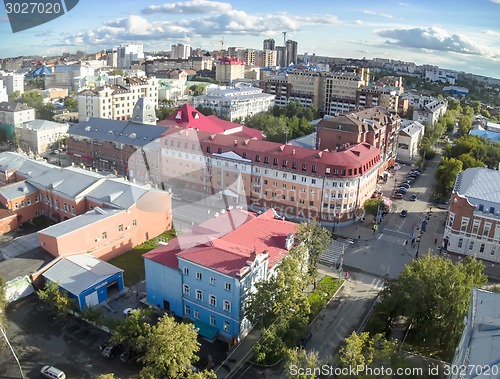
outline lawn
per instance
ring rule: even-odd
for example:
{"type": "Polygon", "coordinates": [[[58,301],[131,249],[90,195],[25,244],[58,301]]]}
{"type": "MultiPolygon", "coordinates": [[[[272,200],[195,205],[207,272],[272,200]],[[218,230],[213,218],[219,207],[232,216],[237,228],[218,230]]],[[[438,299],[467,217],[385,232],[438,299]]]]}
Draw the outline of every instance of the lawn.
{"type": "Polygon", "coordinates": [[[310,322],[314,319],[325,306],[326,304],[340,287],[343,282],[335,278],[328,276],[324,276],[317,285],[315,290],[308,295],[308,299],[311,309],[310,322]]]}
{"type": "Polygon", "coordinates": [[[176,236],[175,231],[173,229],[163,233],[160,235],[137,246],[131,250],[109,261],[109,263],[124,270],[124,284],[129,287],[145,279],[144,263],[142,255],[148,252],[158,246],[157,241],[168,241],[176,236]]]}

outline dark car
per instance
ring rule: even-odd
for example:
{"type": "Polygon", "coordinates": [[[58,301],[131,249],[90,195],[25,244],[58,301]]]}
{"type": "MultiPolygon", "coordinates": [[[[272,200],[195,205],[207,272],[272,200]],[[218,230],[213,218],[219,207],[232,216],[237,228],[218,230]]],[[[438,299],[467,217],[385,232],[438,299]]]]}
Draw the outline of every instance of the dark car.
{"type": "Polygon", "coordinates": [[[449,202],[445,199],[443,198],[434,198],[433,201],[434,203],[447,205],[448,203],[449,202]]]}
{"type": "Polygon", "coordinates": [[[419,175],[413,174],[409,174],[408,176],[407,174],[407,179],[409,179],[416,180],[418,176],[419,175]]]}
{"type": "Polygon", "coordinates": [[[421,174],[421,172],[415,169],[416,170],[412,170],[410,174],[413,175],[420,176],[421,174]]]}
{"type": "Polygon", "coordinates": [[[404,182],[400,184],[400,188],[406,188],[406,189],[410,188],[411,185],[408,183],[404,182]]]}
{"type": "Polygon", "coordinates": [[[120,344],[111,344],[111,343],[107,345],[102,349],[102,356],[109,359],[113,358],[118,353],[121,351],[122,347],[120,344]]]}
{"type": "Polygon", "coordinates": [[[404,218],[407,217],[408,213],[408,211],[406,210],[402,210],[400,214],[400,216],[404,218]]]}
{"type": "Polygon", "coordinates": [[[422,168],[418,167],[412,170],[415,171],[416,171],[420,173],[421,174],[424,170],[422,168]]]}
{"type": "Polygon", "coordinates": [[[403,187],[398,188],[395,192],[395,193],[399,193],[406,194],[408,191],[409,190],[403,187]]]}
{"type": "Polygon", "coordinates": [[[128,349],[121,353],[119,357],[122,362],[125,363],[131,362],[135,360],[138,356],[138,355],[135,351],[131,349],[128,349]]]}
{"type": "Polygon", "coordinates": [[[417,199],[417,195],[415,194],[413,194],[410,198],[411,201],[416,201],[417,199]]]}

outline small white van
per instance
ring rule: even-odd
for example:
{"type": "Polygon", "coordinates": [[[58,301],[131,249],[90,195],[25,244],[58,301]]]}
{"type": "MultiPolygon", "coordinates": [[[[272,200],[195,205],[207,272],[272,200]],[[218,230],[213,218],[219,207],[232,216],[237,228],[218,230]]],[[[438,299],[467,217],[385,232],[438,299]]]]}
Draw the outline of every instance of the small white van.
{"type": "Polygon", "coordinates": [[[46,365],[48,366],[44,366],[41,370],[41,374],[47,378],[54,379],[66,379],[66,376],[64,372],[52,366],[46,365]]]}

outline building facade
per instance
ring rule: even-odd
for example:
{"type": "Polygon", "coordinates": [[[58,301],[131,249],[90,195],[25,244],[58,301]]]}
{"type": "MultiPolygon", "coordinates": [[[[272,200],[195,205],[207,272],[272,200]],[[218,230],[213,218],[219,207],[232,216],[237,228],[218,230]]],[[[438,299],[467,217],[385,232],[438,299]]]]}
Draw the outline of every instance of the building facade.
{"type": "Polygon", "coordinates": [[[443,241],[445,250],[461,255],[472,256],[495,263],[500,262],[500,250],[499,246],[500,236],[500,199],[499,194],[500,172],[485,168],[470,168],[458,174],[452,193],[448,215],[446,223],[443,241]]]}
{"type": "Polygon", "coordinates": [[[0,129],[4,131],[5,135],[8,140],[12,140],[15,132],[15,128],[22,125],[27,122],[35,120],[35,109],[26,105],[20,103],[8,102],[2,102],[0,105],[0,129]]]}
{"type": "Polygon", "coordinates": [[[69,125],[66,123],[60,123],[44,120],[33,120],[16,127],[15,130],[18,140],[18,145],[25,151],[30,151],[39,154],[46,152],[50,150],[60,148],[61,140],[67,136],[69,125]]]}
{"type": "Polygon", "coordinates": [[[243,79],[245,76],[245,64],[242,60],[235,58],[222,58],[217,62],[216,67],[216,80],[224,84],[231,84],[234,80],[239,79],[243,79]]]}
{"type": "Polygon", "coordinates": [[[241,86],[232,88],[220,89],[208,89],[206,95],[197,96],[193,98],[193,103],[195,107],[200,106],[212,109],[217,112],[217,115],[230,121],[235,121],[236,119],[243,120],[258,113],[266,112],[274,106],[274,96],[269,94],[263,93],[262,89],[253,87],[245,87],[241,86]]]}
{"type": "Polygon", "coordinates": [[[415,109],[413,113],[413,120],[422,123],[426,123],[431,126],[435,125],[439,118],[443,116],[447,109],[447,105],[448,105],[446,100],[436,100],[422,107],[415,109]]]}
{"type": "Polygon", "coordinates": [[[146,275],[146,289],[148,302],[173,314],[193,320],[201,335],[208,339],[219,338],[229,342],[238,341],[246,335],[252,326],[244,316],[244,307],[247,296],[254,290],[255,283],[268,278],[276,266],[288,253],[294,242],[293,238],[296,228],[296,224],[282,220],[271,210],[259,215],[239,210],[231,210],[215,218],[211,219],[172,241],[166,246],[161,246],[144,255],[146,275]]]}
{"type": "Polygon", "coordinates": [[[0,79],[2,79],[7,90],[7,94],[10,96],[14,94],[18,90],[20,94],[24,93],[24,75],[20,74],[12,73],[4,73],[0,75],[0,79]]]}
{"type": "Polygon", "coordinates": [[[401,129],[399,132],[398,140],[397,161],[410,164],[416,161],[419,157],[419,148],[425,132],[425,126],[417,121],[401,120],[401,129]]]}

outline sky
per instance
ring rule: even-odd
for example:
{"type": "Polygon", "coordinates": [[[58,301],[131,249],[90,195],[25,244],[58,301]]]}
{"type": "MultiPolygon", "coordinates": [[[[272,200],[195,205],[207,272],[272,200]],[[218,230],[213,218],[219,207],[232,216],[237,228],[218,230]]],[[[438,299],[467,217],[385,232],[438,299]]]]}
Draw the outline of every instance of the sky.
{"type": "Polygon", "coordinates": [[[283,44],[283,32],[287,31],[287,39],[298,41],[298,53],[347,58],[387,58],[423,64],[432,64],[440,67],[500,78],[500,0],[403,0],[399,1],[377,0],[316,0],[312,1],[294,0],[242,0],[224,1],[194,0],[182,1],[81,0],[71,11],[45,24],[13,34],[7,17],[6,8],[0,4],[0,58],[37,54],[48,55],[80,51],[91,53],[129,43],[144,43],[144,51],[167,51],[175,43],[184,43],[210,50],[220,49],[223,38],[225,47],[236,46],[262,49],[262,40],[274,37],[277,46],[283,44]]]}

